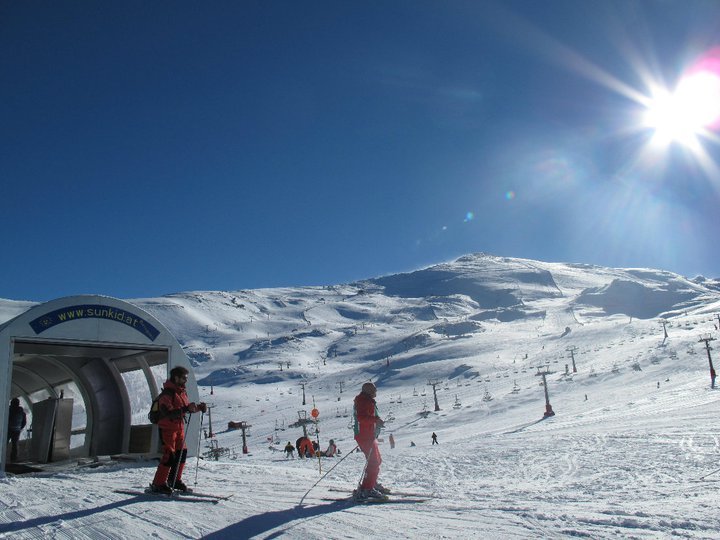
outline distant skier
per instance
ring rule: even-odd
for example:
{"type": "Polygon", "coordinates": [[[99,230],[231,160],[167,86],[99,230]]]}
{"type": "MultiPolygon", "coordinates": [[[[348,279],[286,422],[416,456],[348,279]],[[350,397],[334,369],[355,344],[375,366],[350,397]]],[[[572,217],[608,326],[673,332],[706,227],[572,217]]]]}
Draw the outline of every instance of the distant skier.
{"type": "Polygon", "coordinates": [[[313,445],[308,437],[301,437],[298,441],[297,447],[299,458],[309,458],[313,457],[314,453],[313,445]]]}
{"type": "Polygon", "coordinates": [[[11,451],[10,462],[16,462],[18,455],[18,443],[22,429],[25,428],[27,421],[25,410],[20,406],[20,402],[18,398],[13,398],[10,403],[8,421],[8,442],[11,443],[11,451]]]}
{"type": "Polygon", "coordinates": [[[436,433],[433,432],[431,436],[432,440],[432,445],[434,445],[439,444],[437,440],[437,436],[436,433]]]}
{"type": "Polygon", "coordinates": [[[328,447],[324,453],[323,455],[326,457],[333,457],[336,455],[337,451],[337,447],[333,439],[330,439],[328,447]]]}
{"type": "Polygon", "coordinates": [[[382,460],[377,440],[380,428],[384,425],[384,421],[379,417],[375,399],[377,390],[373,383],[369,382],[362,385],[361,392],[355,397],[353,414],[355,439],[366,457],[367,461],[365,472],[356,496],[360,500],[369,498],[383,499],[386,495],[381,491],[387,491],[382,486],[377,484],[378,477],[382,460]]]}
{"type": "Polygon", "coordinates": [[[163,391],[158,402],[161,415],[158,426],[162,443],[163,454],[152,482],[151,489],[156,492],[170,494],[175,489],[182,491],[189,491],[181,479],[186,460],[187,450],[185,443],[185,413],[206,412],[207,408],[205,403],[190,403],[185,388],[188,377],[188,369],[177,365],[170,372],[170,378],[163,384],[163,391]]]}
{"type": "Polygon", "coordinates": [[[390,448],[393,449],[395,448],[395,440],[393,434],[390,434],[389,436],[389,440],[390,448]]]}
{"type": "Polygon", "coordinates": [[[294,454],[295,448],[289,440],[287,444],[284,449],[284,450],[286,454],[286,458],[294,458],[294,454]]]}

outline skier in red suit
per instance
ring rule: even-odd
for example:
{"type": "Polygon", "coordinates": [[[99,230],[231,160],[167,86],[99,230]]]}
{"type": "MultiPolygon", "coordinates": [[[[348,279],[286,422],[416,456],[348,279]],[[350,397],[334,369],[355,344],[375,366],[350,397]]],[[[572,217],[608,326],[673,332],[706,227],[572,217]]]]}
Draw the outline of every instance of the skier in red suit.
{"type": "Polygon", "coordinates": [[[185,443],[185,413],[206,412],[207,408],[205,403],[190,403],[185,388],[188,377],[188,369],[177,365],[170,372],[170,378],[164,383],[162,393],[158,401],[161,417],[158,424],[162,445],[163,454],[158,467],[151,487],[153,491],[170,494],[174,488],[181,491],[189,491],[181,479],[186,460],[187,450],[185,443]]]}
{"type": "Polygon", "coordinates": [[[387,491],[379,485],[377,481],[382,461],[377,440],[378,433],[384,422],[378,415],[375,399],[377,391],[373,383],[369,382],[362,385],[361,393],[354,398],[354,419],[355,439],[366,457],[367,464],[364,476],[357,494],[358,498],[384,498],[383,491],[387,491]]]}
{"type": "Polygon", "coordinates": [[[298,451],[301,458],[307,457],[311,457],[314,455],[314,451],[312,443],[310,439],[306,437],[302,437],[298,446],[298,451]]]}

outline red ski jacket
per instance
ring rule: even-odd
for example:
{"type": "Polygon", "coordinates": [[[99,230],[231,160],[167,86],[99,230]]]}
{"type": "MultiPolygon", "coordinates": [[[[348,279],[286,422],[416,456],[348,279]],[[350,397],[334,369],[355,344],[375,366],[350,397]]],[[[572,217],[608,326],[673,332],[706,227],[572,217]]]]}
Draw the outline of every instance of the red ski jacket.
{"type": "Polygon", "coordinates": [[[359,393],[354,400],[355,432],[355,440],[360,440],[371,441],[375,439],[377,434],[377,430],[376,423],[378,419],[377,409],[375,400],[364,393],[359,393]]]}
{"type": "Polygon", "coordinates": [[[298,450],[300,455],[304,455],[308,454],[314,455],[314,449],[312,443],[309,438],[302,438],[298,450]]]}
{"type": "Polygon", "coordinates": [[[184,418],[185,412],[190,410],[190,403],[184,387],[175,385],[171,380],[167,380],[163,386],[163,390],[169,390],[171,391],[162,393],[158,401],[159,407],[162,413],[161,418],[158,422],[158,428],[171,431],[182,431],[184,427],[184,418]]]}

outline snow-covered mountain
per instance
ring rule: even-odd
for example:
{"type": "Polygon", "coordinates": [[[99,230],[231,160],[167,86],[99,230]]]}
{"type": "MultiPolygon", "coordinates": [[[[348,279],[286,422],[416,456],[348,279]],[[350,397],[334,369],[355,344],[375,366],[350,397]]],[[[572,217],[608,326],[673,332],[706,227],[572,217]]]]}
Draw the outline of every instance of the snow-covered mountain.
{"type": "Polygon", "coordinates": [[[336,369],[323,370],[330,360],[351,381],[373,377],[391,385],[416,376],[429,363],[434,378],[456,377],[461,372],[509,369],[513,365],[534,366],[566,356],[565,348],[578,336],[592,332],[614,315],[646,320],[712,312],[720,297],[711,280],[692,281],[670,272],[645,269],[613,269],[584,265],[560,264],[476,254],[425,269],[340,286],[269,289],[251,291],[182,293],[151,300],[132,300],[165,323],[175,333],[194,363],[201,384],[226,386],[244,382],[271,383],[306,377],[336,376],[336,369]],[[523,345],[502,339],[506,329],[510,335],[523,334],[523,345]]]}
{"type": "MultiPolygon", "coordinates": [[[[690,279],[660,270],[607,268],[473,254],[425,269],[343,285],[173,294],[157,298],[129,300],[156,316],[176,335],[193,361],[204,399],[213,405],[214,442],[202,452],[219,454],[219,460],[193,463],[201,488],[245,493],[206,511],[172,502],[161,506],[102,491],[106,483],[139,485],[149,480],[154,464],[108,465],[97,470],[64,471],[63,479],[20,477],[0,481],[0,537],[29,538],[65,530],[72,537],[144,538],[148,537],[275,538],[365,538],[373,535],[415,538],[431,529],[446,538],[666,537],[713,538],[720,526],[708,484],[686,482],[713,471],[720,447],[712,428],[717,418],[717,395],[710,389],[704,337],[716,337],[720,318],[719,281],[701,277],[690,279]],[[363,455],[352,454],[297,507],[298,501],[318,478],[317,462],[280,459],[282,446],[302,433],[291,425],[314,406],[320,410],[320,445],[332,437],[346,453],[354,447],[348,414],[360,384],[370,378],[378,383],[380,412],[388,421],[381,445],[384,459],[382,481],[400,490],[434,494],[425,504],[352,508],[322,499],[334,496],[328,488],[351,489],[362,471],[363,455]],[[224,428],[229,420],[250,422],[249,455],[242,455],[238,432],[224,428]],[[540,372],[546,373],[547,389],[556,416],[540,423],[546,405],[540,372]],[[437,432],[441,445],[429,445],[432,431],[437,432]],[[398,447],[389,449],[387,434],[393,433],[398,447]]],[[[0,323],[33,304],[0,300],[0,323]]]]}

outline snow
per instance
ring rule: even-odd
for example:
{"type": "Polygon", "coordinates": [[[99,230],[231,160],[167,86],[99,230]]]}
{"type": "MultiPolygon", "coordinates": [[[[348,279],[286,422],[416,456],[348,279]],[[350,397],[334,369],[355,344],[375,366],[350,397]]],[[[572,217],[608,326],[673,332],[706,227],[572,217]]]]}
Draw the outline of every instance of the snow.
{"type": "MultiPolygon", "coordinates": [[[[211,459],[203,440],[203,459],[188,461],[184,481],[202,492],[234,492],[234,497],[216,504],[149,499],[112,492],[116,488],[145,486],[152,477],[156,462],[87,461],[58,464],[46,472],[0,478],[0,538],[358,538],[379,537],[414,538],[431,534],[437,538],[717,538],[720,525],[715,493],[720,442],[713,426],[720,392],[709,389],[708,360],[702,336],[716,337],[720,299],[716,280],[693,279],[653,269],[619,269],[474,255],[419,271],[339,286],[182,293],[134,301],[170,328],[196,362],[196,376],[211,386],[201,386],[202,399],[213,405],[212,422],[220,459],[211,459]],[[363,469],[364,456],[350,452],[355,445],[349,425],[353,397],[367,379],[377,380],[379,412],[389,421],[381,437],[381,482],[395,490],[428,495],[426,502],[357,506],[331,500],[354,488],[363,469]],[[282,447],[302,434],[301,429],[287,427],[314,405],[320,410],[319,437],[323,449],[332,437],[343,452],[338,458],[318,460],[285,459],[282,447]],[[225,429],[229,420],[251,423],[247,455],[242,454],[240,431],[225,429]],[[538,371],[546,371],[553,417],[541,421],[546,405],[538,371]],[[430,380],[436,380],[440,411],[435,411],[430,380]],[[335,464],[334,470],[301,500],[310,487],[335,464]],[[431,446],[430,433],[437,433],[440,445],[431,446]],[[397,444],[392,450],[386,440],[391,432],[397,444]],[[578,371],[572,372],[571,347],[578,371]],[[301,405],[304,381],[307,405],[301,405]]],[[[0,323],[33,304],[0,300],[0,323]]]]}

